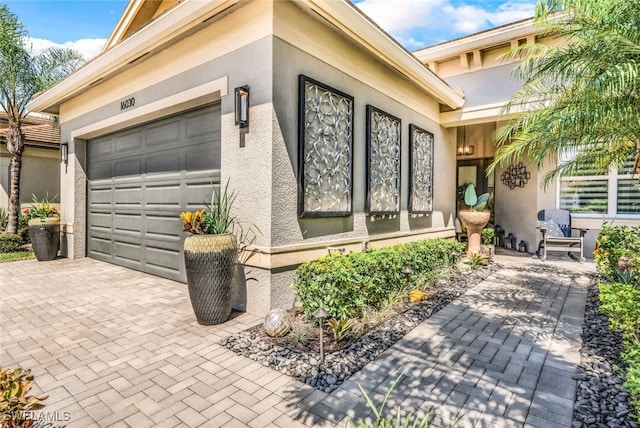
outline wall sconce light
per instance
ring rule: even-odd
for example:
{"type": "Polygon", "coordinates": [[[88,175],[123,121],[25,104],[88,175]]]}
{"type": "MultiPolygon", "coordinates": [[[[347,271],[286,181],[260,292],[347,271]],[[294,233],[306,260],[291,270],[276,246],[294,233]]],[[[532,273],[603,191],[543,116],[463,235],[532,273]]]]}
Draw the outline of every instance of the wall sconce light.
{"type": "Polygon", "coordinates": [[[60,153],[60,162],[65,164],[66,166],[68,163],[68,142],[62,142],[59,147],[60,153]]]}
{"type": "Polygon", "coordinates": [[[463,131],[463,142],[457,146],[457,155],[460,156],[466,156],[473,155],[474,153],[474,145],[471,145],[467,144],[466,137],[466,126],[464,126],[463,131]]]}
{"type": "Polygon", "coordinates": [[[245,85],[246,86],[236,87],[235,90],[235,125],[237,125],[241,128],[247,128],[249,125],[249,86],[245,85]]]}

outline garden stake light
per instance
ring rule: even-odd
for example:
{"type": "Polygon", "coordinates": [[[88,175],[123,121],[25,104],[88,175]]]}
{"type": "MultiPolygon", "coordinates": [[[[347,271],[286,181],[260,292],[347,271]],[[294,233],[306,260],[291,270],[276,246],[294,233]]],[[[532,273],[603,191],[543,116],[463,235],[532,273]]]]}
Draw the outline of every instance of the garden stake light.
{"type": "Polygon", "coordinates": [[[319,320],[320,328],[320,364],[324,363],[323,340],[323,320],[330,315],[324,308],[320,307],[313,314],[314,317],[319,320]]]}
{"type": "Polygon", "coordinates": [[[405,267],[402,271],[403,275],[404,273],[406,277],[406,284],[407,290],[409,287],[409,282],[411,274],[415,273],[414,272],[409,266],[405,266],[405,267]]]}

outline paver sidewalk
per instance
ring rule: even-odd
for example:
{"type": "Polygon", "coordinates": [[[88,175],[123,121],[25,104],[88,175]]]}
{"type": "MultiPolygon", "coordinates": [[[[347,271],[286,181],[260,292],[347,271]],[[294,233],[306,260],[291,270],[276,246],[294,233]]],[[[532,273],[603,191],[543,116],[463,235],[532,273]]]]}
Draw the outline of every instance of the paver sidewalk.
{"type": "MultiPolygon", "coordinates": [[[[417,411],[421,414],[432,406],[436,415],[432,426],[447,426],[460,414],[464,414],[460,427],[570,427],[572,418],[576,381],[572,379],[580,359],[581,336],[587,288],[592,278],[584,274],[584,267],[567,265],[560,269],[523,259],[517,264],[510,264],[424,322],[333,393],[306,410],[333,421],[360,394],[357,384],[361,385],[380,402],[389,385],[403,372],[403,377],[388,403],[389,409],[401,404],[403,411],[417,411]]],[[[362,408],[349,412],[356,417],[362,415],[362,408]]]]}
{"type": "Polygon", "coordinates": [[[581,327],[588,277],[576,271],[543,267],[523,259],[505,268],[430,318],[331,394],[325,394],[273,370],[239,356],[218,345],[220,338],[259,323],[261,319],[244,313],[222,325],[205,327],[196,324],[189,303],[185,285],[90,259],[43,262],[30,261],[0,264],[0,365],[31,367],[36,379],[35,392],[49,395],[44,412],[61,420],[51,421],[70,427],[107,427],[240,426],[259,427],[343,426],[347,416],[358,417],[367,414],[357,383],[379,400],[399,373],[406,373],[388,406],[401,405],[408,410],[436,408],[436,426],[453,419],[461,409],[466,415],[461,426],[501,426],[562,427],[570,424],[575,384],[571,378],[579,357],[581,327]]]}

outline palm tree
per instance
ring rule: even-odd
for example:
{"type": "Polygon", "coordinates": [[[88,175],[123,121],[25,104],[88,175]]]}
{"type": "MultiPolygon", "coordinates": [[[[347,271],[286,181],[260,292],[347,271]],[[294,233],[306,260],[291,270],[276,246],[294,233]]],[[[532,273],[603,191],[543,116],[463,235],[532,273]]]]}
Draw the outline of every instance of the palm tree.
{"type": "Polygon", "coordinates": [[[24,135],[22,131],[22,122],[28,114],[26,106],[34,94],[47,88],[67,75],[80,66],[84,61],[80,53],[72,50],[50,48],[37,55],[32,54],[27,46],[28,33],[16,16],[7,9],[6,5],[0,4],[0,105],[8,117],[8,133],[6,139],[6,144],[10,157],[9,219],[6,232],[17,233],[20,200],[19,190],[22,156],[24,149],[24,135]]]}
{"type": "Polygon", "coordinates": [[[542,27],[543,35],[557,37],[563,42],[556,46],[524,45],[511,51],[508,57],[522,61],[514,71],[515,76],[523,80],[523,87],[516,92],[503,111],[515,115],[493,135],[499,149],[488,171],[528,156],[540,168],[545,162],[563,159],[543,179],[545,187],[557,175],[574,175],[587,169],[592,173],[604,174],[632,159],[636,160],[634,172],[640,173],[640,91],[638,80],[640,73],[640,2],[624,0],[537,0],[535,22],[542,27]]]}

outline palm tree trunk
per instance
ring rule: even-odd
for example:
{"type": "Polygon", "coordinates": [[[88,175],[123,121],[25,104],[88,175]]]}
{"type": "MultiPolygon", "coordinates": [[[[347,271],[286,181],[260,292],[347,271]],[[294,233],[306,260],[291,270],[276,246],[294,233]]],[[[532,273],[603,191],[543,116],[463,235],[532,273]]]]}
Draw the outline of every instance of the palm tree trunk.
{"type": "Polygon", "coordinates": [[[10,122],[9,127],[10,129],[7,138],[7,148],[11,156],[10,161],[10,183],[9,206],[8,208],[9,216],[6,232],[16,234],[18,230],[18,226],[20,207],[20,181],[22,157],[24,149],[24,136],[18,124],[10,122]]]}

